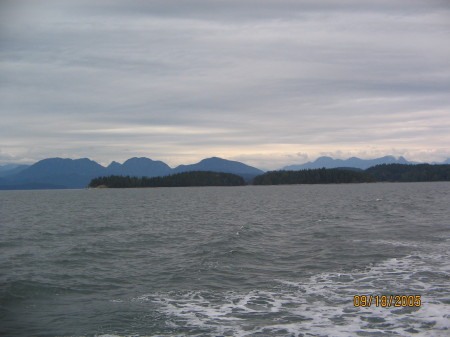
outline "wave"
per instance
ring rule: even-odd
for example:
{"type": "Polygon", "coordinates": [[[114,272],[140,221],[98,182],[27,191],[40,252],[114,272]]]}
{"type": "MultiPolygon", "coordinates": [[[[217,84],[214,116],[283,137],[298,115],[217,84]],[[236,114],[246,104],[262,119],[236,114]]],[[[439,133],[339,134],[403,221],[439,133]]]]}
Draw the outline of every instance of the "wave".
{"type": "MultiPolygon", "coordinates": [[[[271,289],[257,289],[245,292],[179,291],[144,295],[134,299],[142,303],[151,302],[165,318],[167,331],[160,336],[188,335],[193,336],[219,335],[226,336],[328,336],[408,336],[412,333],[416,336],[441,336],[450,332],[450,314],[448,290],[450,275],[449,255],[444,243],[439,247],[435,246],[433,252],[412,254],[401,258],[392,258],[380,263],[347,272],[330,272],[317,274],[302,281],[294,280],[274,280],[271,289]],[[421,295],[421,307],[385,307],[373,305],[369,307],[355,307],[353,301],[355,295],[421,295]]],[[[401,242],[387,241],[382,244],[401,244],[401,242]]]]}

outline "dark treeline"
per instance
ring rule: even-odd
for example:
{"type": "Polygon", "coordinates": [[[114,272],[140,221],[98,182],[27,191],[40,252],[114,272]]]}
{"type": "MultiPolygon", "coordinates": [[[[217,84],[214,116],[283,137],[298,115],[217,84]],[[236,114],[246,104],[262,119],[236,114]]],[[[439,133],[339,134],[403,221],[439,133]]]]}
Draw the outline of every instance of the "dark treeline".
{"type": "Polygon", "coordinates": [[[413,165],[409,164],[383,164],[368,168],[368,169],[364,171],[374,177],[376,181],[397,182],[414,182],[437,181],[450,181],[450,165],[444,164],[440,165],[420,164],[413,165]]]}
{"type": "MultiPolygon", "coordinates": [[[[436,181],[450,181],[450,165],[410,164],[382,164],[364,170],[356,170],[349,168],[323,169],[309,169],[297,171],[271,171],[255,177],[250,183],[254,185],[308,184],[326,184],[382,182],[413,182],[436,181]]],[[[114,176],[94,178],[88,186],[92,188],[99,187],[120,188],[143,187],[173,187],[196,186],[238,186],[245,185],[244,179],[240,176],[234,174],[205,171],[191,171],[167,176],[150,178],[146,177],[114,176]]]]}
{"type": "Polygon", "coordinates": [[[253,184],[258,185],[299,184],[316,184],[339,183],[354,183],[377,182],[414,182],[437,181],[450,181],[450,165],[441,165],[419,164],[415,165],[409,164],[382,164],[363,170],[357,171],[346,168],[340,169],[312,169],[296,171],[274,171],[263,174],[254,178],[253,184]]]}
{"type": "Polygon", "coordinates": [[[91,180],[89,187],[94,188],[98,187],[119,188],[155,187],[176,187],[199,186],[240,186],[245,184],[244,179],[238,175],[227,173],[222,173],[206,171],[194,171],[159,177],[141,177],[119,176],[111,176],[95,178],[91,180]]]}
{"type": "Polygon", "coordinates": [[[358,171],[342,169],[327,169],[324,168],[320,169],[309,169],[297,171],[272,171],[258,176],[253,179],[253,185],[268,185],[291,184],[317,184],[340,183],[354,183],[375,182],[374,178],[365,172],[363,171],[358,171]]]}

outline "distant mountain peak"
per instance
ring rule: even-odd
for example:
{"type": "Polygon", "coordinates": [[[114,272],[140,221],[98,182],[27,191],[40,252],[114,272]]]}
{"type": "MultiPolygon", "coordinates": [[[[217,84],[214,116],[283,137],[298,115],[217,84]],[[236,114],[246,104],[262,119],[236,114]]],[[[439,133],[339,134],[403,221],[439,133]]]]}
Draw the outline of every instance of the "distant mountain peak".
{"type": "Polygon", "coordinates": [[[113,161],[106,167],[108,168],[112,168],[121,166],[121,164],[115,161],[113,161]]]}
{"type": "Polygon", "coordinates": [[[215,157],[211,157],[203,159],[198,163],[237,163],[245,165],[245,164],[239,162],[226,159],[220,158],[221,157],[217,157],[213,156],[215,157]]]}
{"type": "Polygon", "coordinates": [[[161,161],[155,161],[151,159],[144,157],[132,157],[124,162],[123,164],[115,163],[113,166],[112,163],[108,167],[110,174],[119,175],[126,175],[142,177],[148,177],[163,176],[171,174],[171,169],[168,165],[161,161]]]}
{"type": "Polygon", "coordinates": [[[237,161],[229,160],[217,157],[209,157],[211,158],[206,158],[195,164],[187,165],[180,165],[173,169],[174,173],[178,173],[192,171],[211,171],[216,172],[231,173],[239,175],[248,180],[255,176],[263,173],[263,171],[256,168],[237,161]]]}
{"type": "Polygon", "coordinates": [[[149,162],[153,162],[153,160],[149,158],[145,157],[134,157],[127,159],[124,163],[128,162],[145,161],[149,162]]]}
{"type": "Polygon", "coordinates": [[[10,163],[12,164],[8,164],[0,166],[0,177],[4,177],[9,176],[16,174],[17,174],[30,166],[28,165],[20,164],[16,164],[10,163]]]}
{"type": "Polygon", "coordinates": [[[362,169],[366,169],[372,166],[383,164],[399,163],[400,164],[413,164],[416,162],[408,162],[405,158],[401,156],[397,158],[391,155],[386,156],[374,159],[363,159],[356,157],[351,157],[347,159],[335,159],[331,157],[326,156],[318,157],[314,162],[308,162],[304,164],[296,165],[290,165],[283,168],[283,170],[293,170],[312,169],[325,167],[326,168],[349,167],[357,168],[362,169]]]}

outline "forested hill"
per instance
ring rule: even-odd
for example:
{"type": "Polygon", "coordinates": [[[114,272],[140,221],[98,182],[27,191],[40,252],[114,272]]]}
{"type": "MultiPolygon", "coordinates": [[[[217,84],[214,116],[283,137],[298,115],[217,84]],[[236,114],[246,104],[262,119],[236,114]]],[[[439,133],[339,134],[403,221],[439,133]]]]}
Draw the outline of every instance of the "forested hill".
{"type": "Polygon", "coordinates": [[[365,171],[376,179],[376,181],[395,182],[415,182],[438,181],[450,181],[450,165],[448,164],[435,165],[425,164],[410,165],[402,164],[382,164],[369,168],[365,171]]]}
{"type": "Polygon", "coordinates": [[[340,169],[310,169],[295,171],[273,171],[254,177],[253,184],[258,185],[300,184],[316,184],[339,183],[354,183],[377,182],[415,182],[438,181],[450,181],[450,165],[446,164],[441,165],[419,164],[415,165],[411,164],[382,164],[367,169],[363,171],[357,171],[346,168],[340,169]]]}
{"type": "Polygon", "coordinates": [[[148,187],[177,187],[200,186],[240,186],[246,184],[243,178],[237,175],[229,173],[222,173],[207,171],[190,171],[167,176],[150,178],[146,177],[114,176],[101,177],[92,179],[89,185],[89,188],[96,188],[100,187],[113,188],[125,188],[148,187]]]}
{"type": "Polygon", "coordinates": [[[296,171],[272,171],[258,176],[253,179],[253,185],[268,185],[291,184],[316,184],[339,183],[356,183],[373,182],[376,180],[364,171],[359,171],[340,169],[327,169],[324,168],[320,169],[311,169],[296,171]]]}

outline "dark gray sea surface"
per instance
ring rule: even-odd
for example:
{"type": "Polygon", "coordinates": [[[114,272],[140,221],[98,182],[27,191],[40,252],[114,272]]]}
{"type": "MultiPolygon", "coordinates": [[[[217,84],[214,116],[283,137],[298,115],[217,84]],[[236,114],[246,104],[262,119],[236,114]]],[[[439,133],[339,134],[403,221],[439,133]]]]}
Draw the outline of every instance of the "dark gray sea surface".
{"type": "Polygon", "coordinates": [[[410,183],[182,188],[21,191],[0,191],[0,334],[6,336],[346,336],[450,336],[450,182],[410,183]],[[390,307],[386,305],[354,306],[355,296],[421,296],[421,306],[390,307]]]}

